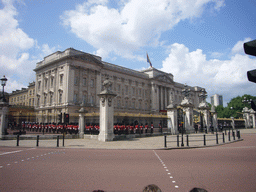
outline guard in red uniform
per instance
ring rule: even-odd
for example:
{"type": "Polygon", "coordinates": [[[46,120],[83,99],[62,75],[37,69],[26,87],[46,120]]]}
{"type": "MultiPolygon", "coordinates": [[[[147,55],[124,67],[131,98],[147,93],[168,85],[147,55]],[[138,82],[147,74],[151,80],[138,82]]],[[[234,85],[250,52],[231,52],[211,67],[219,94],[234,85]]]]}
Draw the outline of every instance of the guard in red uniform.
{"type": "Polygon", "coordinates": [[[139,133],[139,125],[137,124],[136,123],[134,133],[139,133]]]}
{"type": "Polygon", "coordinates": [[[153,123],[151,123],[151,134],[153,134],[153,130],[154,128],[153,123]]]}
{"type": "Polygon", "coordinates": [[[148,129],[148,124],[146,122],[145,127],[145,133],[147,133],[148,129]]]}
{"type": "Polygon", "coordinates": [[[140,127],[140,134],[143,134],[143,124],[141,124],[140,127]]]}

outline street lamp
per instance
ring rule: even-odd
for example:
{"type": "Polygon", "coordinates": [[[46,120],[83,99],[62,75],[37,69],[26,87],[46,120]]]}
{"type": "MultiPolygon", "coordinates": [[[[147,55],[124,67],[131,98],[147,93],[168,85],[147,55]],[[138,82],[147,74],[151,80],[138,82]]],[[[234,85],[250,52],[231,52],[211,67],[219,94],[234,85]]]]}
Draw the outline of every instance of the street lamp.
{"type": "Polygon", "coordinates": [[[0,80],[1,80],[1,84],[3,87],[3,92],[2,101],[5,102],[6,102],[6,100],[4,94],[4,86],[6,86],[6,83],[8,79],[5,77],[5,74],[0,80]]]}

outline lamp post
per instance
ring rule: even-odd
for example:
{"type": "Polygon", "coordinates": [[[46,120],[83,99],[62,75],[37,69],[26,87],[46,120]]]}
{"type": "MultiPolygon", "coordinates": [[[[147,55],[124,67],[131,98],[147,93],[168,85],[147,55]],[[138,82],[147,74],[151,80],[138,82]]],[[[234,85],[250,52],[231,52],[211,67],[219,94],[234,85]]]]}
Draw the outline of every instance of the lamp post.
{"type": "Polygon", "coordinates": [[[5,74],[0,80],[1,80],[1,84],[3,87],[3,91],[2,102],[6,102],[6,100],[4,94],[4,86],[6,86],[6,83],[8,79],[5,77],[5,74]]]}

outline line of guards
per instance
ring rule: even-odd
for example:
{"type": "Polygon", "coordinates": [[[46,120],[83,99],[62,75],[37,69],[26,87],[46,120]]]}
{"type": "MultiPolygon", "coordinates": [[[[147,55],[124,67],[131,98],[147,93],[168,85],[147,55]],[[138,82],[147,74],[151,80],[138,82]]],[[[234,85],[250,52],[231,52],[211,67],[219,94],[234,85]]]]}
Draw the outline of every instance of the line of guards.
{"type": "MultiPolygon", "coordinates": [[[[23,121],[22,126],[24,132],[26,130],[35,132],[52,133],[61,133],[65,132],[71,134],[78,134],[79,130],[79,128],[78,123],[63,124],[49,123],[40,123],[24,122],[23,121]]],[[[114,134],[119,134],[117,135],[126,134],[134,134],[153,133],[154,131],[154,127],[152,123],[150,127],[146,123],[145,126],[137,124],[133,125],[133,124],[129,125],[117,124],[115,124],[113,128],[114,134]]],[[[100,129],[99,124],[87,124],[84,129],[84,133],[87,134],[99,134],[100,129]]],[[[159,124],[160,132],[162,132],[162,126],[160,125],[159,124]]]]}

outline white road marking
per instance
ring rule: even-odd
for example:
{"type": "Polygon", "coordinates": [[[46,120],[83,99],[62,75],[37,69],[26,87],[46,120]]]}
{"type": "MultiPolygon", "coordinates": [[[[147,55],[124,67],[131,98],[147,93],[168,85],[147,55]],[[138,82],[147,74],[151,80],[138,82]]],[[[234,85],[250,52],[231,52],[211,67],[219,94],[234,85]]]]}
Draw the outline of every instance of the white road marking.
{"type": "Polygon", "coordinates": [[[17,150],[19,151],[15,151],[2,153],[0,155],[4,155],[8,154],[17,153],[22,151],[24,150],[17,150]]]}

